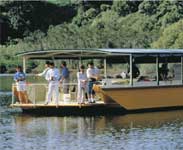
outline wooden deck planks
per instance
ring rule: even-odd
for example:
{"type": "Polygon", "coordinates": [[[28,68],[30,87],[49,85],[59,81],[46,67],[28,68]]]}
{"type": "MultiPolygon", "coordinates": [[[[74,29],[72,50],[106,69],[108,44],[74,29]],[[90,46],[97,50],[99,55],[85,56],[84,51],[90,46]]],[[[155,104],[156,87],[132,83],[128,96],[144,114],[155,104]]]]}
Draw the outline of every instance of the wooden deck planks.
{"type": "Polygon", "coordinates": [[[40,107],[46,107],[44,108],[49,107],[86,107],[101,106],[106,106],[104,105],[111,106],[109,105],[114,106],[114,104],[106,104],[102,101],[99,101],[95,103],[91,103],[79,104],[76,102],[60,102],[59,105],[57,105],[53,103],[48,104],[46,105],[42,103],[36,104],[11,104],[11,107],[18,107],[22,108],[23,106],[23,108],[27,107],[25,108],[40,107]]]}

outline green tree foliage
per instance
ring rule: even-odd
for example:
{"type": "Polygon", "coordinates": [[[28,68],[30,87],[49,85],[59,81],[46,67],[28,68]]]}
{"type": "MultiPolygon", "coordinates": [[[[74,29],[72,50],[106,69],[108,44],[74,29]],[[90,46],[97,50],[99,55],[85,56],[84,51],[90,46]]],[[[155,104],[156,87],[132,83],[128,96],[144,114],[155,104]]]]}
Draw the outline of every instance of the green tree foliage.
{"type": "Polygon", "coordinates": [[[4,1],[6,2],[0,4],[1,8],[1,13],[6,14],[4,15],[8,18],[9,28],[9,35],[11,39],[16,38],[22,38],[37,30],[42,30],[40,31],[46,32],[50,25],[55,25],[60,24],[67,21],[68,23],[72,18],[76,12],[73,6],[72,5],[66,6],[58,6],[47,2],[41,1],[4,1]]]}
{"type": "Polygon", "coordinates": [[[183,19],[183,3],[180,1],[144,1],[120,1],[116,0],[112,1],[105,1],[101,0],[97,1],[81,0],[70,0],[66,1],[62,0],[49,0],[45,1],[0,1],[0,17],[2,16],[7,18],[9,26],[9,40],[6,46],[1,46],[0,48],[3,52],[1,58],[1,60],[5,61],[9,59],[9,63],[15,61],[11,55],[14,55],[16,52],[32,50],[38,50],[68,48],[151,48],[151,46],[154,48],[182,48],[182,40],[183,36],[182,31],[182,21],[178,21],[183,19]],[[10,51],[14,51],[11,54],[10,51]]]}
{"type": "Polygon", "coordinates": [[[73,20],[73,24],[76,24],[77,26],[81,26],[90,24],[92,21],[97,15],[98,14],[96,9],[95,8],[91,8],[84,12],[81,7],[78,11],[78,13],[77,18],[76,16],[73,20]]]}
{"type": "Polygon", "coordinates": [[[157,11],[158,7],[160,3],[160,1],[143,1],[139,6],[139,12],[142,13],[146,14],[147,15],[151,15],[149,16],[154,15],[158,12],[157,11]]]}
{"type": "Polygon", "coordinates": [[[156,19],[157,21],[156,25],[158,25],[160,27],[166,27],[168,25],[176,22],[182,18],[183,18],[183,4],[182,2],[177,0],[173,1],[166,1],[162,0],[160,1],[143,1],[139,6],[139,12],[151,16],[151,17],[156,19]]]}
{"type": "Polygon", "coordinates": [[[113,3],[112,9],[117,12],[120,16],[125,16],[131,13],[138,11],[138,7],[141,2],[142,1],[125,1],[127,0],[121,1],[115,0],[113,3]]]}
{"type": "Polygon", "coordinates": [[[181,20],[178,22],[173,24],[166,28],[165,29],[160,37],[157,41],[152,44],[152,47],[155,48],[183,48],[183,20],[181,20]]]}

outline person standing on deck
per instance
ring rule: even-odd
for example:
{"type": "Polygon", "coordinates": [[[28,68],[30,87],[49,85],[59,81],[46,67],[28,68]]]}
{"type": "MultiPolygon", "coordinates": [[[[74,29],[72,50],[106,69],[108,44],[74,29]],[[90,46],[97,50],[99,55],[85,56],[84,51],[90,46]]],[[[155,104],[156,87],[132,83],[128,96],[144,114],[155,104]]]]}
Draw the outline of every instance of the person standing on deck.
{"type": "Polygon", "coordinates": [[[46,80],[46,74],[50,68],[50,63],[51,62],[47,61],[45,63],[45,68],[42,73],[37,74],[36,76],[41,76],[45,77],[46,80]]]}
{"type": "Polygon", "coordinates": [[[68,69],[67,66],[66,62],[64,60],[61,64],[62,71],[61,74],[60,83],[62,84],[63,92],[64,94],[68,94],[69,92],[69,74],[70,74],[68,69]]]}
{"type": "Polygon", "coordinates": [[[78,87],[78,92],[77,96],[78,104],[83,104],[84,103],[84,99],[86,90],[87,86],[86,88],[87,80],[87,76],[84,70],[85,69],[84,65],[81,65],[80,68],[79,72],[77,72],[78,87]]]}
{"type": "Polygon", "coordinates": [[[47,77],[45,77],[49,84],[48,85],[48,91],[45,103],[45,105],[51,102],[51,99],[53,95],[54,92],[55,96],[54,95],[56,105],[60,104],[59,103],[58,101],[59,91],[59,81],[60,75],[59,71],[55,66],[53,62],[51,62],[50,65],[50,69],[47,71],[46,76],[47,77]]]}
{"type": "Polygon", "coordinates": [[[96,68],[95,70],[93,62],[89,62],[91,63],[88,63],[88,68],[86,72],[88,80],[88,102],[91,103],[95,103],[94,97],[95,95],[95,91],[94,93],[93,86],[94,84],[98,78],[98,75],[96,73],[96,68]]]}
{"type": "Polygon", "coordinates": [[[16,83],[16,88],[18,96],[18,98],[21,104],[28,103],[29,103],[28,96],[26,90],[26,80],[25,82],[26,77],[24,72],[23,71],[21,66],[17,66],[16,68],[16,72],[14,76],[14,78],[13,78],[16,83]]]}

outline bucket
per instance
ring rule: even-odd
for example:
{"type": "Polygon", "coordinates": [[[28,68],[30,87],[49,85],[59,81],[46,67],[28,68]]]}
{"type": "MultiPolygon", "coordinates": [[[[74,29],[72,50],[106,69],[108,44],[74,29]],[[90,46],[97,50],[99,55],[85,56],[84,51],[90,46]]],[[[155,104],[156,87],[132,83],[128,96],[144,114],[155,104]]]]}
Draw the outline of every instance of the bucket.
{"type": "Polygon", "coordinates": [[[71,98],[71,95],[69,94],[64,94],[63,97],[64,102],[70,102],[71,98]]]}

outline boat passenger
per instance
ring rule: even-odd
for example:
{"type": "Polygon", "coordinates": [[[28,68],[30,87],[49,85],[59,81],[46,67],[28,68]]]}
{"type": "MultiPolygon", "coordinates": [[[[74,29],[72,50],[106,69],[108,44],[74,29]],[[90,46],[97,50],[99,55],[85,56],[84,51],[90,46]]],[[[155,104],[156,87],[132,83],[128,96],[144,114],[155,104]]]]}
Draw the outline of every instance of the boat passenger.
{"type": "Polygon", "coordinates": [[[46,61],[45,64],[45,68],[42,73],[37,74],[37,76],[41,76],[45,77],[46,80],[46,74],[50,68],[50,61],[46,61]]]}
{"type": "Polygon", "coordinates": [[[67,66],[66,62],[64,60],[61,64],[61,67],[62,69],[60,83],[62,84],[63,92],[64,94],[68,94],[69,92],[69,74],[70,74],[68,69],[67,66]]]}
{"type": "Polygon", "coordinates": [[[60,75],[59,71],[55,66],[53,62],[50,62],[50,69],[47,71],[46,76],[46,80],[47,80],[49,84],[48,85],[48,91],[46,99],[45,104],[47,104],[51,102],[51,101],[52,96],[55,100],[54,100],[57,105],[59,104],[58,100],[59,92],[59,81],[60,75]],[[55,94],[53,97],[53,93],[55,94]]]}
{"type": "Polygon", "coordinates": [[[93,86],[94,84],[98,78],[98,74],[96,74],[96,70],[95,70],[93,62],[89,62],[91,63],[88,63],[88,68],[86,72],[88,80],[88,102],[91,103],[95,103],[94,97],[95,95],[95,91],[94,93],[93,86]]]}
{"type": "Polygon", "coordinates": [[[77,99],[79,104],[83,104],[84,103],[84,99],[86,91],[87,85],[87,76],[84,70],[85,69],[84,65],[81,65],[79,71],[80,72],[77,72],[78,87],[77,99]]]}
{"type": "Polygon", "coordinates": [[[26,80],[25,82],[26,78],[25,73],[23,71],[21,66],[17,66],[16,68],[16,72],[14,76],[14,80],[16,83],[16,88],[15,92],[16,91],[18,95],[18,98],[21,104],[27,103],[29,102],[28,97],[26,90],[26,80]]]}
{"type": "Polygon", "coordinates": [[[168,78],[168,71],[169,73],[168,64],[167,63],[163,63],[159,69],[159,80],[167,80],[168,78]]]}
{"type": "MultiPolygon", "coordinates": [[[[135,78],[139,77],[140,73],[139,69],[136,64],[133,63],[132,68],[132,77],[135,78]]],[[[128,68],[128,74],[130,74],[130,68],[128,68]]]]}

